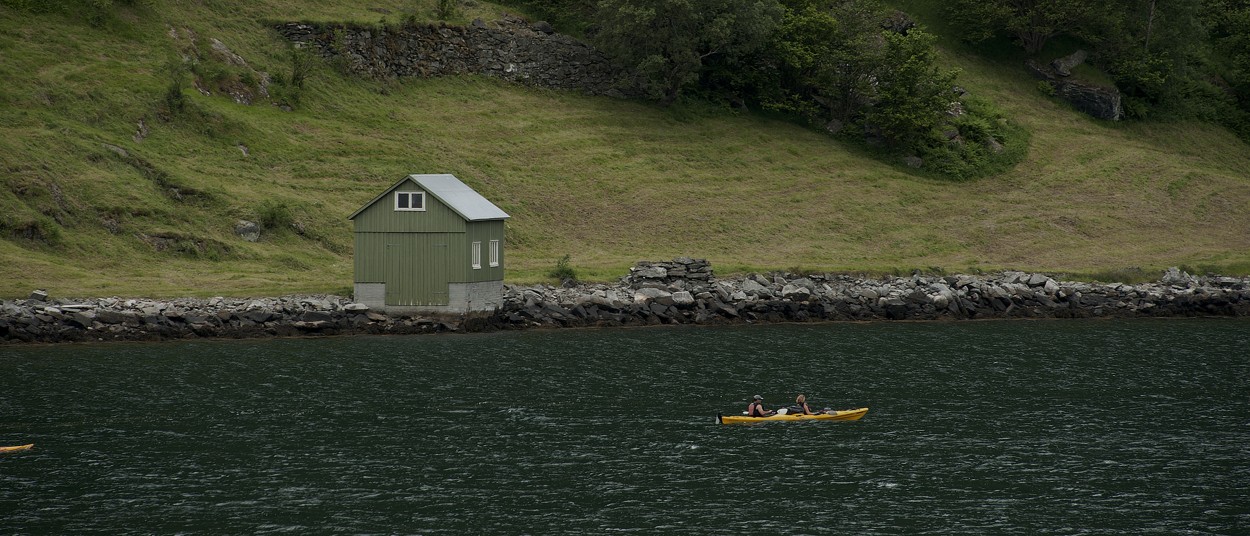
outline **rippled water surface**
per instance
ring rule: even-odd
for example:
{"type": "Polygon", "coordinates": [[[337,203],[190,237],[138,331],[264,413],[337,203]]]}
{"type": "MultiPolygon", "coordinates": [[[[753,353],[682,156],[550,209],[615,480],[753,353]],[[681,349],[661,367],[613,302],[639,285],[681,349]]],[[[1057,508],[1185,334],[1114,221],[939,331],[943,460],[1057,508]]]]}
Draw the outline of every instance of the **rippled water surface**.
{"type": "Polygon", "coordinates": [[[690,534],[1250,534],[1250,323],[1244,319],[844,324],[546,331],[471,335],[0,347],[0,444],[37,443],[32,452],[0,455],[0,533],[157,533],[690,534]],[[817,407],[872,408],[862,422],[715,425],[716,412],[739,412],[756,392],[774,407],[801,392],[817,407]]]}

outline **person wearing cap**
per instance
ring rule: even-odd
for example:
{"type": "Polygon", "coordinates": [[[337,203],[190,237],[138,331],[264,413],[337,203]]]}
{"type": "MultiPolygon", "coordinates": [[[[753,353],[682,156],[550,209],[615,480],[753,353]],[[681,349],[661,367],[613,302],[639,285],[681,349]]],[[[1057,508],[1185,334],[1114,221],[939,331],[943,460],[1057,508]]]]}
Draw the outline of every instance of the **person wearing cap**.
{"type": "Polygon", "coordinates": [[[756,394],[747,409],[747,415],[753,417],[765,417],[773,415],[776,413],[775,411],[767,410],[762,406],[763,396],[756,394]]]}

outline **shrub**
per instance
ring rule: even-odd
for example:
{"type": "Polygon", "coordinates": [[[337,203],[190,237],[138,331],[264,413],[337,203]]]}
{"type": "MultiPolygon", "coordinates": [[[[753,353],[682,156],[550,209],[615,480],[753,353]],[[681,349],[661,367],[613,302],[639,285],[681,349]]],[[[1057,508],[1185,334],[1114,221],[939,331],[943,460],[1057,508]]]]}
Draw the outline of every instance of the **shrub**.
{"type": "Polygon", "coordinates": [[[167,88],[163,98],[163,105],[164,109],[170,117],[177,115],[185,109],[186,103],[186,99],[182,91],[182,86],[180,82],[176,81],[172,81],[167,88]]]}
{"type": "Polygon", "coordinates": [[[290,54],[291,75],[289,80],[291,85],[296,88],[303,89],[305,85],[305,81],[310,77],[314,64],[314,59],[312,55],[303,49],[291,47],[290,54]]]}
{"type": "Polygon", "coordinates": [[[962,181],[990,175],[1008,169],[1023,159],[1027,152],[1028,133],[1021,127],[1007,120],[1003,112],[988,101],[973,97],[963,99],[964,114],[947,119],[944,125],[934,131],[920,143],[917,152],[924,160],[924,169],[948,179],[962,181]],[[952,127],[957,130],[962,141],[948,140],[944,133],[952,127]]]}
{"type": "Polygon", "coordinates": [[[444,20],[452,19],[458,14],[458,0],[437,0],[436,10],[437,18],[444,20]]]}
{"type": "Polygon", "coordinates": [[[314,66],[314,56],[303,49],[292,47],[289,51],[289,64],[291,71],[289,77],[279,73],[275,73],[272,78],[272,83],[269,88],[270,97],[273,102],[295,108],[301,103],[303,90],[314,66]]]}
{"type": "Polygon", "coordinates": [[[268,199],[261,203],[257,210],[257,219],[262,228],[271,231],[277,231],[291,228],[294,222],[294,218],[292,212],[289,207],[285,202],[268,199]]]}
{"type": "Polygon", "coordinates": [[[569,265],[570,259],[570,255],[565,254],[562,258],[558,260],[553,270],[548,273],[548,276],[563,282],[568,281],[577,282],[577,275],[575,269],[569,265]]]}
{"type": "Polygon", "coordinates": [[[1051,82],[1047,81],[1039,81],[1037,86],[1039,91],[1043,94],[1049,97],[1054,97],[1056,94],[1056,88],[1051,82]]]}
{"type": "Polygon", "coordinates": [[[168,120],[180,114],[185,110],[187,102],[186,98],[182,91],[187,68],[179,58],[174,57],[167,61],[163,69],[169,82],[160,104],[159,115],[168,120]]]}

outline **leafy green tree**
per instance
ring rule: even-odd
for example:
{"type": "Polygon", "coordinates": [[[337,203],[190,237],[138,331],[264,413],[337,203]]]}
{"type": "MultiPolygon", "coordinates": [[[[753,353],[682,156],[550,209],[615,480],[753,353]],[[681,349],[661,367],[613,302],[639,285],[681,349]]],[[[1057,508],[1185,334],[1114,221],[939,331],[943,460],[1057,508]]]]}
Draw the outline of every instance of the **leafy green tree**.
{"type": "Polygon", "coordinates": [[[600,29],[593,39],[599,47],[634,69],[640,78],[639,83],[650,95],[667,105],[672,103],[699,78],[710,57],[741,58],[761,48],[771,35],[780,14],[775,1],[763,0],[603,0],[598,6],[596,22],[600,29]]]}
{"type": "Polygon", "coordinates": [[[887,31],[882,34],[886,42],[882,67],[876,74],[877,95],[875,101],[867,113],[866,122],[877,129],[888,142],[895,146],[909,146],[927,135],[941,123],[952,101],[951,90],[957,71],[941,70],[936,61],[935,36],[914,28],[905,35],[887,31]]]}
{"type": "MultiPolygon", "coordinates": [[[[938,67],[934,36],[913,28],[905,33],[884,29],[890,13],[876,0],[602,0],[595,5],[594,20],[582,26],[598,47],[635,72],[636,84],[662,103],[669,104],[686,94],[695,93],[713,99],[760,106],[819,124],[841,122],[847,134],[862,133],[883,139],[893,150],[922,155],[938,174],[952,169],[951,177],[968,177],[983,173],[989,163],[1000,166],[1004,158],[985,156],[989,148],[1013,141],[994,128],[1003,118],[990,121],[990,115],[968,113],[961,119],[952,119],[946,114],[955,98],[951,91],[956,72],[938,67]],[[966,143],[953,143],[940,131],[953,128],[967,130],[966,143]]],[[[577,0],[552,0],[567,13],[575,9],[577,0]]]]}
{"type": "Polygon", "coordinates": [[[888,14],[877,2],[861,0],[785,0],[782,19],[766,51],[777,73],[771,93],[766,87],[758,92],[765,107],[792,113],[821,124],[836,121],[878,135],[895,148],[914,148],[942,122],[953,98],[951,90],[956,73],[938,68],[934,36],[914,28],[905,34],[882,29],[888,14]]]}
{"type": "Polygon", "coordinates": [[[1212,45],[1217,58],[1217,68],[1237,95],[1243,109],[1250,110],[1250,0],[1205,0],[1202,12],[1205,16],[1204,23],[1208,29],[1212,45]]]}
{"type": "Polygon", "coordinates": [[[874,74],[881,64],[885,45],[880,31],[884,13],[874,2],[791,0],[786,3],[781,23],[770,48],[781,74],[781,87],[789,90],[768,104],[772,108],[793,111],[845,122],[849,121],[873,100],[875,91],[874,74]]]}
{"type": "Polygon", "coordinates": [[[1086,0],[950,0],[947,4],[947,17],[963,30],[965,39],[971,42],[979,42],[1001,31],[1011,34],[1022,48],[1029,54],[1035,54],[1041,51],[1049,39],[1063,33],[1078,33],[1080,28],[1097,9],[1099,3],[1086,0]]]}
{"type": "Polygon", "coordinates": [[[1111,75],[1117,87],[1125,96],[1126,113],[1131,117],[1142,117],[1159,108],[1190,115],[1192,111],[1203,115],[1211,103],[1199,105],[1191,111],[1182,111],[1191,103],[1206,99],[1201,93],[1208,92],[1202,86],[1209,86],[1200,72],[1205,70],[1205,33],[1198,15],[1198,7],[1195,3],[1152,0],[1110,0],[1100,5],[1103,12],[1090,20],[1083,37],[1096,47],[1095,61],[1111,75]]]}
{"type": "Polygon", "coordinates": [[[1204,0],[1199,13],[1204,26],[1207,30],[1211,49],[1213,78],[1218,83],[1227,85],[1220,88],[1233,97],[1235,110],[1223,117],[1225,124],[1234,130],[1244,139],[1250,140],[1250,0],[1204,0]]]}

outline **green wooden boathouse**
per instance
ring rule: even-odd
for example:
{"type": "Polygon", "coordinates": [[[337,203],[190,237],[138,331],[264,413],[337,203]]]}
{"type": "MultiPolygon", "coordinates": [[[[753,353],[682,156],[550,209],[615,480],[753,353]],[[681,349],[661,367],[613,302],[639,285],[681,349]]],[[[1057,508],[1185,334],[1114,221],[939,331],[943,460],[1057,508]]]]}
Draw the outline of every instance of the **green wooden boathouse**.
{"type": "Polygon", "coordinates": [[[451,174],[413,174],[403,178],[348,217],[354,224],[354,300],[373,309],[393,314],[420,313],[458,313],[493,310],[501,306],[504,270],[504,221],[510,216],[451,174]]]}

